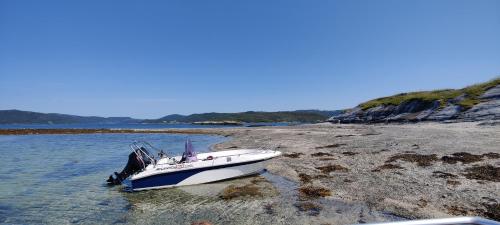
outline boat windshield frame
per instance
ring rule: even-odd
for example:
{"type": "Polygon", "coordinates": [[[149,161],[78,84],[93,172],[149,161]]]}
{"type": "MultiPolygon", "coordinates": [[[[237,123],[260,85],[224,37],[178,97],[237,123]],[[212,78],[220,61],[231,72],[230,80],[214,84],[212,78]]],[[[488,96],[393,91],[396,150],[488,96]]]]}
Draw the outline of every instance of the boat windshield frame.
{"type": "Polygon", "coordinates": [[[150,159],[153,164],[156,164],[157,160],[157,159],[153,153],[152,154],[152,150],[157,154],[161,152],[164,152],[160,149],[155,147],[149,143],[145,141],[134,141],[133,143],[129,145],[133,152],[140,155],[144,155],[150,159]],[[142,150],[145,149],[146,151],[142,150]]]}

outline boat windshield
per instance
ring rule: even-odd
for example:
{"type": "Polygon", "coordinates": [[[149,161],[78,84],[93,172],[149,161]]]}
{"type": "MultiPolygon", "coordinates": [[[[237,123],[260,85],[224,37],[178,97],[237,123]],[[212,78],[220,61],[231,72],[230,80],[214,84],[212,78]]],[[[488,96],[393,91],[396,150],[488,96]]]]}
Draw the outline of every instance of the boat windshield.
{"type": "Polygon", "coordinates": [[[130,146],[133,151],[137,153],[140,153],[140,155],[143,155],[150,159],[152,162],[156,162],[157,160],[154,153],[159,154],[157,153],[162,153],[164,152],[160,149],[156,148],[149,143],[145,141],[134,141],[130,146]]]}

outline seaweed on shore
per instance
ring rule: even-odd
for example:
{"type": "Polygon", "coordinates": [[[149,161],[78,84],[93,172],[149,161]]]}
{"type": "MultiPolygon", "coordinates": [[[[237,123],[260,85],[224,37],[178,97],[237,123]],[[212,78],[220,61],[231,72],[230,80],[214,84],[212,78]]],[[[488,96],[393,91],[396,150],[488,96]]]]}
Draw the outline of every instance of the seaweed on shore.
{"type": "Polygon", "coordinates": [[[299,173],[299,177],[301,182],[304,183],[310,183],[312,180],[312,176],[309,175],[304,173],[299,173]]]}
{"type": "Polygon", "coordinates": [[[342,152],[343,155],[349,156],[353,156],[361,153],[356,152],[347,151],[345,151],[347,152],[342,152]]]}
{"type": "Polygon", "coordinates": [[[451,154],[451,156],[444,156],[440,159],[445,163],[451,164],[455,164],[458,162],[462,162],[460,163],[467,164],[481,161],[485,158],[493,159],[497,159],[500,158],[500,154],[491,152],[480,155],[476,155],[465,152],[459,152],[451,154]]]}
{"type": "Polygon", "coordinates": [[[308,186],[303,186],[298,189],[299,191],[299,197],[301,197],[301,199],[311,199],[329,196],[331,196],[331,191],[327,189],[322,187],[308,186]]]}
{"type": "Polygon", "coordinates": [[[428,155],[424,155],[413,153],[406,153],[404,154],[399,154],[391,156],[386,162],[387,163],[396,162],[394,161],[401,160],[407,162],[413,162],[417,163],[418,166],[425,167],[432,165],[433,162],[438,160],[437,155],[435,154],[428,155]]]}
{"type": "Polygon", "coordinates": [[[304,155],[303,153],[299,153],[294,152],[290,153],[286,153],[282,155],[285,157],[292,158],[298,158],[302,155],[304,155]]]}
{"type": "Polygon", "coordinates": [[[302,184],[312,183],[313,180],[318,179],[328,178],[330,176],[323,174],[321,174],[311,175],[303,173],[299,173],[298,175],[300,180],[302,184]]]}
{"type": "Polygon", "coordinates": [[[475,162],[482,161],[483,157],[482,155],[476,155],[464,152],[457,152],[459,153],[454,153],[450,156],[444,156],[440,159],[444,162],[450,164],[456,164],[457,162],[461,162],[464,164],[472,163],[475,162]]]}
{"type": "Polygon", "coordinates": [[[342,137],[346,137],[357,136],[352,134],[348,134],[346,135],[336,135],[335,137],[339,138],[342,137]]]}
{"type": "Polygon", "coordinates": [[[240,197],[246,196],[253,197],[257,196],[261,197],[262,195],[258,187],[252,184],[248,184],[243,186],[230,185],[222,191],[220,197],[225,200],[228,200],[240,197]]]}
{"type": "Polygon", "coordinates": [[[485,165],[483,166],[477,166],[471,167],[466,169],[465,172],[464,176],[469,179],[481,180],[497,182],[500,182],[500,167],[496,167],[491,165],[485,165]]]}
{"type": "Polygon", "coordinates": [[[500,158],[500,154],[498,153],[489,152],[489,153],[482,154],[483,157],[486,157],[490,159],[498,159],[500,158]]]}
{"type": "Polygon", "coordinates": [[[386,163],[380,166],[375,169],[372,170],[372,172],[379,172],[383,170],[396,169],[402,169],[404,168],[398,165],[389,163],[386,163]]]}
{"type": "Polygon", "coordinates": [[[440,171],[434,171],[432,176],[436,178],[457,178],[458,176],[453,174],[440,171]]]}
{"type": "Polygon", "coordinates": [[[323,146],[314,147],[317,149],[333,148],[335,148],[346,145],[347,144],[339,143],[334,143],[336,144],[332,144],[323,146]]]}
{"type": "Polygon", "coordinates": [[[330,174],[328,173],[336,171],[343,172],[348,172],[349,170],[349,169],[343,166],[339,165],[334,165],[330,164],[330,165],[318,167],[314,167],[319,170],[325,174],[330,174]]]}
{"type": "Polygon", "coordinates": [[[310,155],[313,157],[319,157],[328,156],[332,156],[334,155],[329,153],[323,152],[317,152],[319,153],[314,153],[310,155]]]}

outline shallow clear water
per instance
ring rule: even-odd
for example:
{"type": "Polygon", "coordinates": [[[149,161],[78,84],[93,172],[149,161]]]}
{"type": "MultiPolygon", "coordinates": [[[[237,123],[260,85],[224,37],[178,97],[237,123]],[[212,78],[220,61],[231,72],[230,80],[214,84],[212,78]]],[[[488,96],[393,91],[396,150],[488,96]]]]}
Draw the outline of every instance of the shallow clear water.
{"type": "MultiPolygon", "coordinates": [[[[119,171],[125,166],[130,150],[127,145],[133,140],[146,140],[157,146],[170,152],[182,152],[187,135],[159,134],[83,134],[79,135],[46,135],[0,136],[0,148],[2,163],[0,167],[0,223],[11,224],[190,224],[194,221],[206,220],[214,224],[350,224],[368,221],[396,220],[393,216],[371,210],[362,203],[347,203],[331,198],[307,200],[320,206],[319,210],[302,211],[296,206],[305,202],[298,198],[297,188],[298,184],[267,172],[255,176],[207,184],[132,193],[125,191],[123,186],[108,187],[105,183],[106,178],[114,171],[119,171]],[[229,200],[225,200],[220,197],[221,192],[230,185],[240,186],[253,183],[258,186],[261,194],[257,196],[247,196],[229,200]]],[[[227,139],[219,136],[189,135],[197,151],[208,151],[210,145],[227,139]]]]}
{"type": "MultiPolygon", "coordinates": [[[[108,188],[105,183],[106,178],[114,171],[120,171],[125,166],[130,150],[128,146],[132,140],[146,140],[157,146],[172,152],[182,152],[187,135],[155,134],[84,134],[80,135],[37,135],[15,136],[0,136],[0,147],[2,155],[2,163],[0,167],[0,223],[31,223],[112,223],[118,221],[129,213],[131,204],[123,187],[108,188]]],[[[225,140],[221,136],[189,135],[197,151],[208,151],[210,145],[225,140]]]]}
{"type": "Polygon", "coordinates": [[[128,124],[124,123],[112,124],[95,124],[89,123],[87,124],[0,124],[0,129],[24,129],[28,128],[35,129],[71,129],[75,128],[80,129],[152,129],[175,128],[214,128],[237,127],[239,126],[225,125],[206,125],[184,124],[128,124]]]}
{"type": "MultiPolygon", "coordinates": [[[[88,123],[86,124],[0,124],[0,129],[24,129],[28,128],[35,129],[71,129],[75,128],[80,129],[153,129],[176,128],[220,128],[237,127],[241,127],[241,125],[207,125],[185,124],[139,124],[141,123],[133,124],[122,123],[112,124],[96,124],[88,123]]],[[[285,126],[296,125],[300,123],[276,122],[278,123],[246,123],[242,126],[285,126]]]]}

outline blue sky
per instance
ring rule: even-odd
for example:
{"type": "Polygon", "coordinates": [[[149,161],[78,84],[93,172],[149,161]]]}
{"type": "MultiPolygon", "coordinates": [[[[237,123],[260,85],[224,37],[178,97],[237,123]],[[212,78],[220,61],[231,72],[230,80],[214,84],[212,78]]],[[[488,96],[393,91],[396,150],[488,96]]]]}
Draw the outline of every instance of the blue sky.
{"type": "Polygon", "coordinates": [[[155,118],[174,113],[184,114],[210,112],[270,111],[304,109],[339,109],[351,107],[369,99],[402,92],[443,88],[458,88],[473,83],[485,81],[500,75],[500,1],[462,0],[410,1],[305,1],[286,0],[280,1],[261,0],[249,1],[194,1],[32,1],[0,0],[0,109],[16,109],[84,115],[117,116],[131,116],[139,118],[155,118]]]}

